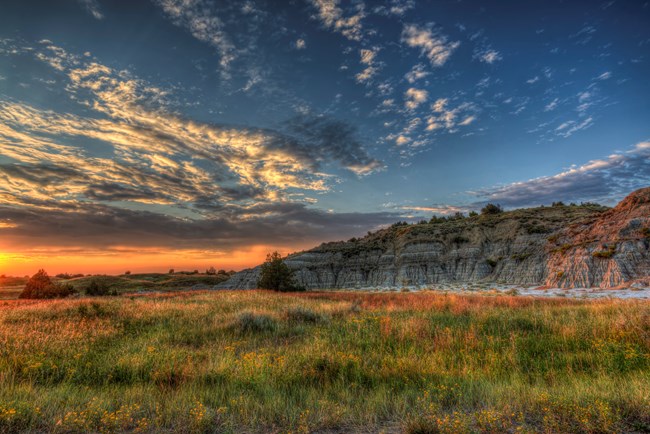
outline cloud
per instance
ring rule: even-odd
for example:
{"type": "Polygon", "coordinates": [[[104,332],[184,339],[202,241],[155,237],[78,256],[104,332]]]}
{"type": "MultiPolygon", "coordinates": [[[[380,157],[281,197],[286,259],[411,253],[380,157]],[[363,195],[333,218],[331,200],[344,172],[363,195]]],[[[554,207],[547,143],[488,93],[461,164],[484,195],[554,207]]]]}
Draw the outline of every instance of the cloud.
{"type": "Polygon", "coordinates": [[[225,30],[225,26],[222,20],[211,12],[210,4],[203,0],[156,0],[156,2],[175,25],[186,28],[196,39],[207,43],[216,48],[220,55],[220,64],[226,71],[236,55],[236,50],[225,30]]]}
{"type": "Polygon", "coordinates": [[[459,126],[468,126],[476,120],[476,116],[472,113],[476,111],[475,105],[468,103],[463,103],[454,108],[449,108],[449,100],[446,98],[439,98],[430,106],[434,114],[426,118],[427,124],[426,130],[433,131],[440,129],[444,129],[450,132],[455,132],[459,126]]]}
{"type": "Polygon", "coordinates": [[[341,34],[350,40],[359,41],[363,38],[363,33],[362,20],[365,16],[363,3],[357,3],[356,12],[345,17],[344,11],[339,6],[339,0],[311,0],[312,5],[318,10],[318,17],[325,27],[333,30],[341,34]]]}
{"type": "Polygon", "coordinates": [[[360,83],[367,82],[375,76],[379,69],[374,61],[379,50],[378,48],[373,48],[371,49],[360,49],[360,63],[367,66],[366,68],[355,76],[356,80],[360,83]]]}
{"type": "Polygon", "coordinates": [[[440,67],[444,65],[452,54],[459,46],[461,42],[448,42],[447,37],[434,30],[432,25],[423,28],[413,24],[406,24],[403,29],[401,38],[408,46],[420,49],[422,55],[428,58],[433,67],[440,67]]]}
{"type": "Polygon", "coordinates": [[[405,107],[409,110],[414,110],[423,103],[427,101],[428,97],[428,93],[426,90],[413,88],[409,88],[405,93],[405,107]]]}
{"type": "Polygon", "coordinates": [[[0,218],[4,224],[0,225],[4,242],[19,245],[26,251],[51,248],[88,250],[100,246],[104,249],[129,248],[137,251],[151,247],[159,249],[217,249],[227,250],[260,244],[261,239],[268,245],[294,246],[298,243],[305,244],[314,244],[326,239],[341,239],[359,235],[370,229],[392,223],[400,218],[400,213],[392,212],[360,213],[332,213],[309,208],[305,204],[279,202],[271,204],[261,204],[221,213],[217,216],[198,218],[177,217],[148,211],[127,209],[93,203],[67,209],[39,209],[19,208],[0,205],[0,218]]]}
{"type": "Polygon", "coordinates": [[[603,73],[596,78],[598,80],[606,80],[612,77],[612,73],[608,71],[603,73]]]}
{"type": "Polygon", "coordinates": [[[650,185],[650,142],[641,142],[628,151],[615,153],[603,159],[591,161],[583,165],[571,168],[558,174],[476,191],[473,195],[481,198],[487,202],[497,203],[509,207],[536,206],[560,200],[567,202],[593,201],[610,204],[615,203],[632,191],[650,185]]]}
{"type": "Polygon", "coordinates": [[[498,52],[494,50],[490,49],[479,53],[477,53],[476,57],[482,62],[490,64],[492,64],[502,59],[502,58],[499,52],[498,52]]]}
{"type": "Polygon", "coordinates": [[[307,207],[316,200],[306,193],[325,191],[340,179],[329,170],[343,168],[361,177],[383,168],[383,164],[367,154],[355,128],[348,123],[326,116],[311,114],[299,115],[271,129],[202,123],[173,114],[173,97],[168,90],[155,87],[125,71],[118,71],[50,45],[36,49],[32,55],[64,74],[65,90],[84,107],[83,114],[58,113],[13,100],[0,100],[0,218],[3,240],[32,248],[43,246],[160,246],[184,248],[256,245],[262,239],[267,243],[315,242],[327,238],[357,235],[377,225],[390,223],[399,217],[393,213],[331,213],[307,207]]]}
{"type": "Polygon", "coordinates": [[[77,0],[85,9],[88,13],[92,15],[95,19],[102,20],[104,16],[100,9],[99,4],[97,0],[77,0]]]}
{"type": "Polygon", "coordinates": [[[564,122],[556,128],[556,134],[566,138],[572,135],[577,132],[588,128],[593,125],[593,117],[588,117],[580,121],[576,121],[572,120],[564,122]]]}
{"type": "Polygon", "coordinates": [[[105,66],[47,47],[44,54],[38,57],[66,73],[69,79],[68,90],[77,100],[91,109],[95,117],[55,113],[12,101],[0,101],[0,153],[15,162],[1,169],[6,179],[0,190],[11,203],[35,204],[50,198],[60,200],[131,201],[164,205],[172,204],[196,210],[217,209],[232,201],[279,199],[287,189],[326,191],[333,176],[323,172],[324,167],[341,166],[358,175],[365,175],[381,168],[382,164],[369,156],[356,136],[356,130],[344,122],[322,116],[298,117],[275,129],[268,129],[199,123],[179,117],[166,109],[168,92],[131,76],[125,71],[116,72],[105,66]],[[110,158],[94,156],[72,143],[71,138],[91,139],[100,143],[110,158]]]}
{"type": "Polygon", "coordinates": [[[401,209],[406,210],[428,213],[439,215],[452,215],[458,212],[466,212],[470,209],[462,206],[457,206],[445,204],[435,204],[437,205],[425,206],[402,206],[401,209]]]}
{"type": "Polygon", "coordinates": [[[297,50],[301,50],[306,49],[307,45],[305,39],[300,38],[295,41],[294,45],[297,50]]]}
{"type": "Polygon", "coordinates": [[[425,66],[420,63],[415,65],[414,65],[412,69],[407,73],[405,75],[406,80],[411,84],[415,83],[417,81],[427,76],[431,73],[425,70],[425,66]]]}
{"type": "Polygon", "coordinates": [[[526,83],[531,84],[533,84],[539,81],[540,80],[539,76],[536,76],[530,79],[526,80],[526,83]]]}
{"type": "Polygon", "coordinates": [[[544,111],[552,111],[556,109],[559,103],[559,99],[557,98],[554,99],[554,100],[550,102],[545,106],[544,111]]]}

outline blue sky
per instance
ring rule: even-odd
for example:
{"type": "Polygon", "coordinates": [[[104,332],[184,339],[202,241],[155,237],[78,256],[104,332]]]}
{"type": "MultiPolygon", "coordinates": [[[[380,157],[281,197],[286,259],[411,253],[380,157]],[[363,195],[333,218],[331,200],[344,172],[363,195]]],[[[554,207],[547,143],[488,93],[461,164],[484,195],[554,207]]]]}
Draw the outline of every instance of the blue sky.
{"type": "Polygon", "coordinates": [[[631,190],[648,185],[650,174],[650,58],[650,4],[645,1],[419,1],[415,0],[349,1],[322,0],[214,2],[206,0],[163,0],[130,2],[102,0],[54,1],[6,1],[0,5],[0,224],[4,250],[23,257],[111,252],[180,251],[195,259],[248,254],[253,264],[264,249],[294,250],[327,240],[347,238],[401,219],[475,209],[492,200],[508,208],[546,204],[554,200],[614,203],[631,190]]]}

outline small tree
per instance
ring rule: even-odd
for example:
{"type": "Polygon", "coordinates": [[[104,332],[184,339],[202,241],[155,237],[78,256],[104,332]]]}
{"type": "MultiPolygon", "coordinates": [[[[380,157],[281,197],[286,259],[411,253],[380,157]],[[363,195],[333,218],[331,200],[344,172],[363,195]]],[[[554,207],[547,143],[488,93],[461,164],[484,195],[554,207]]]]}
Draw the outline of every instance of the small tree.
{"type": "Polygon", "coordinates": [[[217,273],[216,269],[213,266],[206,270],[206,274],[209,275],[216,275],[217,273]]]}
{"type": "Polygon", "coordinates": [[[37,273],[28,280],[24,289],[19,296],[19,298],[26,299],[40,299],[63,298],[69,296],[75,292],[74,288],[69,284],[54,284],[44,269],[40,269],[37,273]]]}
{"type": "Polygon", "coordinates": [[[52,285],[52,281],[46,271],[42,269],[39,269],[38,272],[31,277],[26,284],[25,287],[19,296],[22,299],[43,298],[43,294],[46,292],[46,288],[52,285]]]}
{"type": "Polygon", "coordinates": [[[503,212],[503,210],[501,206],[497,204],[488,203],[486,206],[481,209],[481,214],[484,215],[488,215],[499,214],[503,212]]]}
{"type": "Polygon", "coordinates": [[[266,261],[262,266],[261,274],[258,283],[258,287],[262,289],[267,289],[284,292],[304,290],[304,288],[300,288],[295,282],[294,277],[294,273],[284,262],[280,254],[277,251],[267,255],[266,261]]]}

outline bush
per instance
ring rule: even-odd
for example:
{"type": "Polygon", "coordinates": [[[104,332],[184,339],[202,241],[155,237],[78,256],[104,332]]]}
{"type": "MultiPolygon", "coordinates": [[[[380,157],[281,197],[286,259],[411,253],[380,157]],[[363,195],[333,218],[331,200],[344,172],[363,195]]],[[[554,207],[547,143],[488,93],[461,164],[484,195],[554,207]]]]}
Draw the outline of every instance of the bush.
{"type": "Polygon", "coordinates": [[[99,281],[96,279],[92,279],[89,284],[85,291],[86,295],[95,296],[100,296],[117,295],[117,291],[114,289],[110,289],[108,285],[104,282],[99,281]]]}
{"type": "Polygon", "coordinates": [[[71,284],[56,284],[52,282],[45,270],[41,269],[29,279],[19,297],[22,299],[43,299],[64,298],[76,292],[71,284]]]}
{"type": "Polygon", "coordinates": [[[236,325],[240,333],[245,334],[258,333],[271,332],[276,330],[278,325],[276,320],[271,316],[264,314],[257,314],[249,312],[245,312],[238,317],[236,325]]]}
{"type": "Polygon", "coordinates": [[[616,252],[616,245],[610,245],[604,250],[596,251],[591,255],[595,258],[607,259],[612,257],[616,252]]]}
{"type": "Polygon", "coordinates": [[[325,319],[324,316],[312,310],[302,307],[295,307],[297,308],[292,308],[287,311],[286,316],[288,321],[293,322],[316,323],[323,321],[325,319]]]}
{"type": "Polygon", "coordinates": [[[258,287],[262,289],[268,289],[281,292],[300,291],[306,290],[295,282],[294,273],[284,262],[280,254],[276,251],[271,254],[268,254],[266,261],[262,266],[261,274],[258,283],[258,287]]]}
{"type": "Polygon", "coordinates": [[[503,210],[501,206],[497,204],[488,203],[488,204],[484,206],[481,210],[481,214],[484,215],[492,215],[499,214],[503,212],[503,210]]]}

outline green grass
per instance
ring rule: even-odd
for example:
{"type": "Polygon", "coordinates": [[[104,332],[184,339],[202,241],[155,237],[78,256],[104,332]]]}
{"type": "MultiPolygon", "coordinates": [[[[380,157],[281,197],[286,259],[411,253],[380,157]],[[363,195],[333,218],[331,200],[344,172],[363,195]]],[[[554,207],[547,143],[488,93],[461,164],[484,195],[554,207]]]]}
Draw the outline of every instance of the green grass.
{"type": "Polygon", "coordinates": [[[430,293],[387,294],[325,293],[279,294],[260,291],[193,292],[47,301],[0,301],[0,432],[311,432],[321,430],[427,433],[446,432],[641,432],[650,430],[650,306],[647,302],[547,300],[513,296],[467,296],[430,293]]]}
{"type": "Polygon", "coordinates": [[[79,292],[84,293],[92,281],[96,281],[99,285],[115,291],[119,293],[135,291],[165,291],[183,289],[196,286],[206,289],[227,280],[228,276],[200,274],[193,275],[177,274],[162,274],[153,273],[149,274],[136,274],[115,276],[111,275],[105,275],[87,276],[63,281],[71,284],[79,292]]]}

